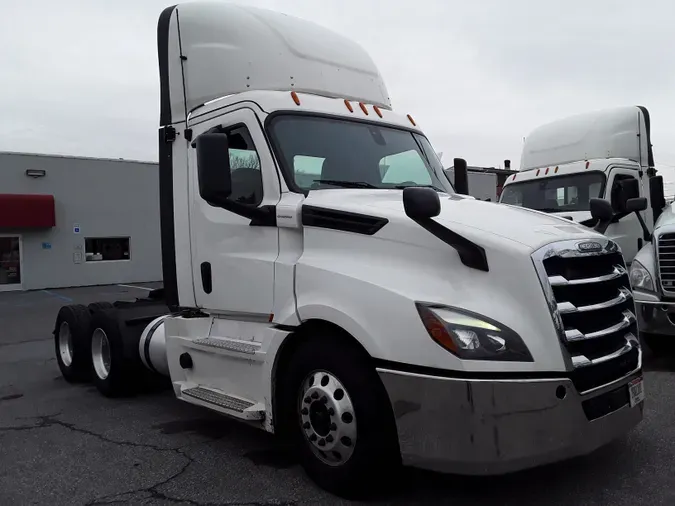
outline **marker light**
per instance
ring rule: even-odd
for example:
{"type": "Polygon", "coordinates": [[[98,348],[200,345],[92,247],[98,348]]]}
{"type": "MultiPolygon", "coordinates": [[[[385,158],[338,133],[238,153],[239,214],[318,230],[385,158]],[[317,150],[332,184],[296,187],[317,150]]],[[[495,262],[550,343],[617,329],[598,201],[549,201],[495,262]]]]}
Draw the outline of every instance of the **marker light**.
{"type": "Polygon", "coordinates": [[[407,117],[413,126],[416,126],[416,124],[414,120],[413,119],[409,113],[407,116],[407,117]]]}
{"type": "Polygon", "coordinates": [[[296,105],[300,106],[300,101],[298,96],[296,92],[294,91],[292,91],[291,94],[292,99],[293,99],[296,104],[296,105]]]}
{"type": "Polygon", "coordinates": [[[383,117],[383,116],[378,106],[374,105],[373,108],[378,116],[381,118],[383,117]]]}
{"type": "Polygon", "coordinates": [[[353,108],[350,102],[346,99],[345,98],[344,102],[348,110],[352,113],[354,112],[353,108]]]}
{"type": "Polygon", "coordinates": [[[365,105],[361,102],[360,101],[359,105],[361,109],[364,113],[366,115],[368,115],[369,114],[367,109],[365,105]]]}

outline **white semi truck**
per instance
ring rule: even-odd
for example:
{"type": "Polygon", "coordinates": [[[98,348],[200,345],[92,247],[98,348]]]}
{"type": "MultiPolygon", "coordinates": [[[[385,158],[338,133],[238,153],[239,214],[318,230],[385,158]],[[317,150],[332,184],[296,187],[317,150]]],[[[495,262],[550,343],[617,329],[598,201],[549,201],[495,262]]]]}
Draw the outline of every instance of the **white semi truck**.
{"type": "Polygon", "coordinates": [[[500,202],[558,215],[601,231],[620,246],[625,259],[629,265],[650,234],[646,224],[652,225],[655,217],[665,206],[662,177],[655,175],[654,158],[650,135],[651,129],[649,111],[643,106],[626,106],[590,112],[563,118],[538,127],[526,138],[521,155],[520,171],[507,179],[500,198],[500,202]],[[594,198],[606,199],[612,204],[613,218],[604,226],[591,216],[590,200],[594,198]],[[642,198],[648,200],[645,209],[627,209],[628,200],[642,198]]]}
{"type": "MultiPolygon", "coordinates": [[[[144,382],[167,376],[177,398],[280,435],[294,445],[304,469],[322,487],[346,498],[386,487],[402,464],[461,474],[500,474],[586,454],[632,430],[643,417],[642,355],[637,336],[633,298],[623,257],[616,243],[587,228],[540,212],[479,201],[453,191],[427,138],[411,116],[393,112],[384,81],[367,53],[353,42],[312,23],[273,12],[228,4],[195,2],[169,7],[159,17],[158,38],[161,102],[159,138],[162,245],[164,288],[143,300],[61,308],[54,330],[56,356],[63,375],[70,381],[91,381],[107,397],[134,393],[144,382]]],[[[607,218],[610,204],[598,199],[592,208],[599,219],[607,218]]]]}
{"type": "Polygon", "coordinates": [[[630,267],[629,276],[634,290],[638,321],[642,341],[655,352],[672,354],[675,349],[675,211],[672,203],[656,216],[656,221],[651,239],[637,254],[630,267]]]}

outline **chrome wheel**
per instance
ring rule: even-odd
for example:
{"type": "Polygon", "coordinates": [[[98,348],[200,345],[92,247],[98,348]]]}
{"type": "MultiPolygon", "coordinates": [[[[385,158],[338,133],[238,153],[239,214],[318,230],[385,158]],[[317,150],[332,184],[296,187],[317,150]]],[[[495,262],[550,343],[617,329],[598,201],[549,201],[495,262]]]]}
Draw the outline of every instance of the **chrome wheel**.
{"type": "Polygon", "coordinates": [[[95,372],[101,380],[105,380],[108,376],[110,372],[111,360],[109,341],[105,332],[102,329],[98,328],[94,330],[92,337],[92,360],[95,372]]]}
{"type": "Polygon", "coordinates": [[[58,342],[59,346],[59,352],[62,362],[66,367],[70,367],[73,362],[73,341],[68,322],[63,321],[60,325],[59,330],[58,342]]]}
{"type": "Polygon", "coordinates": [[[298,405],[301,426],[313,452],[324,463],[334,466],[341,465],[348,461],[353,453],[357,438],[357,429],[354,406],[348,393],[340,381],[332,373],[320,370],[310,373],[302,383],[298,405]]]}

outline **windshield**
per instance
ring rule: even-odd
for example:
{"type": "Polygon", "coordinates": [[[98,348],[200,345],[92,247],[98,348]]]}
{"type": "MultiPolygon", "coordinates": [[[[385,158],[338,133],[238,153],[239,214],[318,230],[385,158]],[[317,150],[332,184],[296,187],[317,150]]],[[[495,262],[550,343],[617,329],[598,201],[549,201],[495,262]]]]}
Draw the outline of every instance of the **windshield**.
{"type": "Polygon", "coordinates": [[[411,186],[429,186],[451,194],[452,188],[445,178],[441,179],[442,166],[430,144],[424,136],[404,130],[373,124],[325,117],[304,115],[279,115],[270,120],[269,130],[284,171],[299,190],[349,188],[376,188],[387,189],[411,186]]]}
{"type": "Polygon", "coordinates": [[[501,203],[525,207],[545,212],[563,212],[586,211],[590,209],[589,202],[591,198],[600,198],[604,190],[605,180],[604,174],[599,172],[584,173],[533,180],[510,184],[504,187],[500,199],[501,203]]]}

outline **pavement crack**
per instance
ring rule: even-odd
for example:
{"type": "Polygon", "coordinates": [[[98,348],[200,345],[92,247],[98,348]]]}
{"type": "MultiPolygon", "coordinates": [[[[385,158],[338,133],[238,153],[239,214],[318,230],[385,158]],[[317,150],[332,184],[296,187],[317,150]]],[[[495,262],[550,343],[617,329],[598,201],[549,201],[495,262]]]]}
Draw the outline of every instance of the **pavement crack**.
{"type": "Polygon", "coordinates": [[[146,443],[139,443],[128,441],[121,441],[109,438],[101,434],[79,427],[78,427],[71,423],[65,422],[54,417],[48,416],[38,417],[42,424],[37,427],[61,426],[75,432],[91,436],[105,442],[119,446],[125,446],[130,447],[151,449],[157,451],[174,452],[177,450],[173,448],[166,448],[146,443]]]}
{"type": "MultiPolygon", "coordinates": [[[[149,486],[136,489],[107,495],[96,498],[86,504],[86,506],[95,506],[117,504],[128,504],[131,498],[140,494],[145,495],[144,499],[151,499],[164,501],[177,504],[186,504],[194,506],[295,506],[295,502],[277,500],[245,502],[204,502],[170,496],[159,489],[184,475],[195,461],[186,451],[195,444],[188,445],[176,448],[166,448],[146,443],[137,443],[129,441],[119,441],[59,419],[54,415],[33,417],[37,424],[9,427],[0,427],[0,433],[7,432],[36,430],[55,426],[65,428],[71,431],[96,438],[101,441],[118,446],[150,449],[156,451],[173,453],[186,460],[179,470],[166,478],[149,486]]],[[[195,445],[211,443],[220,438],[200,442],[195,445]]]]}
{"type": "Polygon", "coordinates": [[[0,343],[0,348],[4,347],[13,346],[24,344],[38,342],[51,341],[55,338],[52,337],[50,338],[42,338],[30,339],[12,342],[4,343],[0,343]]]}

